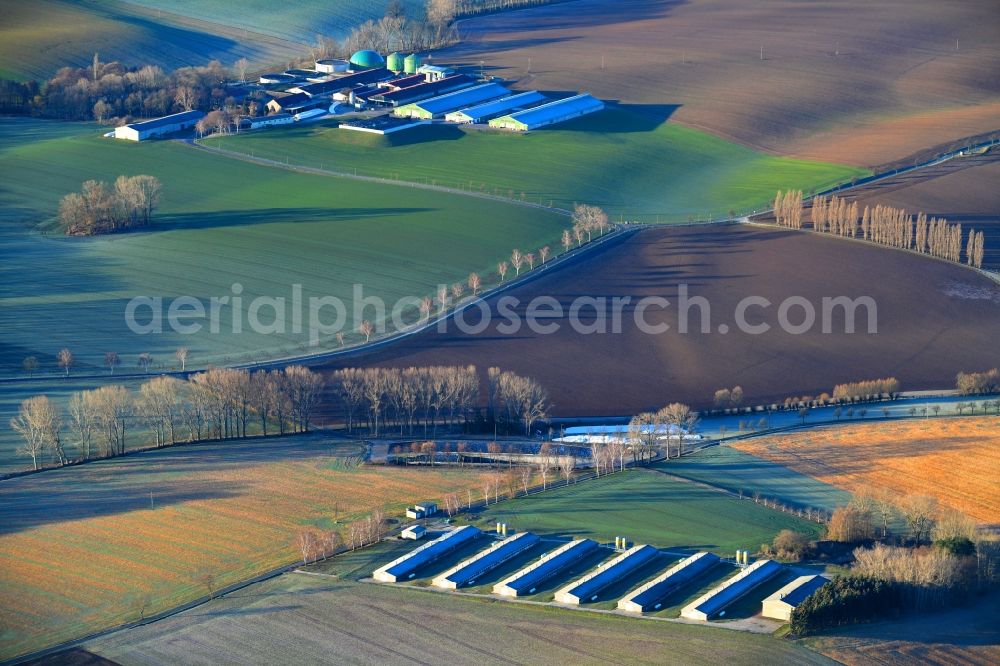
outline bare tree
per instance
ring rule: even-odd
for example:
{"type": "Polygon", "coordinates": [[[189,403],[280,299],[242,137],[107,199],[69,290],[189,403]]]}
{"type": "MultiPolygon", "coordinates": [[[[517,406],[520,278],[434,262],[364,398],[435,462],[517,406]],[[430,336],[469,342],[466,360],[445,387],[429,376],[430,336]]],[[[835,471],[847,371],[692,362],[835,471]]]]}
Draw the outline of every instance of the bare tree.
{"type": "Polygon", "coordinates": [[[65,376],[68,376],[71,369],[75,362],[74,354],[67,348],[62,348],[57,355],[57,362],[59,367],[65,370],[65,376]]]}
{"type": "Polygon", "coordinates": [[[543,246],[539,251],[539,255],[541,263],[544,264],[547,260],[550,254],[550,248],[547,246],[543,246]]]}
{"type": "Polygon", "coordinates": [[[366,343],[370,342],[370,338],[374,331],[374,325],[368,320],[363,320],[359,328],[360,333],[365,336],[365,341],[366,343]]]}
{"type": "Polygon", "coordinates": [[[468,286],[472,291],[474,296],[478,295],[478,291],[481,286],[481,278],[477,273],[473,272],[474,273],[470,273],[468,280],[468,286]]]}
{"type": "Polygon", "coordinates": [[[237,75],[241,83],[246,83],[246,75],[249,65],[249,61],[244,57],[237,60],[234,64],[234,68],[237,75]]]}
{"type": "Polygon", "coordinates": [[[18,415],[10,420],[10,425],[24,440],[22,445],[17,449],[17,453],[31,456],[34,470],[39,469],[38,458],[47,449],[51,448],[59,463],[63,465],[66,461],[62,451],[60,435],[62,427],[61,417],[57,409],[47,396],[39,395],[22,401],[18,415]]]}
{"type": "Polygon", "coordinates": [[[91,448],[94,430],[97,422],[96,415],[94,411],[93,401],[88,398],[88,392],[74,392],[70,398],[68,405],[68,412],[70,419],[70,426],[77,440],[76,445],[83,460],[91,458],[91,448]]]}
{"type": "Polygon", "coordinates": [[[183,373],[186,369],[186,363],[189,357],[189,349],[185,347],[180,347],[175,352],[175,357],[181,364],[181,370],[183,373]]]}
{"type": "Polygon", "coordinates": [[[525,261],[524,255],[522,255],[521,251],[515,248],[511,254],[511,263],[515,269],[516,273],[516,276],[519,275],[520,268],[522,267],[525,261]]]}
{"type": "Polygon", "coordinates": [[[100,387],[87,393],[89,397],[93,402],[93,412],[96,419],[97,431],[101,433],[102,455],[108,456],[124,454],[126,446],[127,428],[134,411],[134,402],[132,396],[123,386],[117,385],[100,387]]]}
{"type": "Polygon", "coordinates": [[[536,257],[535,257],[534,253],[526,253],[524,256],[524,261],[529,265],[529,270],[533,270],[535,262],[536,257]]]}
{"type": "Polygon", "coordinates": [[[22,366],[25,372],[31,377],[37,369],[39,365],[37,357],[33,356],[29,356],[24,358],[22,362],[22,366]]]}
{"type": "Polygon", "coordinates": [[[115,368],[120,365],[120,358],[117,352],[106,352],[104,358],[105,364],[109,369],[109,374],[113,375],[115,368]]]}
{"type": "Polygon", "coordinates": [[[547,489],[547,484],[548,478],[553,468],[553,461],[550,452],[550,444],[544,443],[541,448],[538,455],[537,468],[543,482],[543,490],[547,489]]]}
{"type": "Polygon", "coordinates": [[[523,465],[518,470],[520,479],[523,489],[525,495],[527,495],[529,491],[531,482],[533,475],[533,470],[531,466],[527,465],[523,465]]]}
{"type": "Polygon", "coordinates": [[[502,284],[509,269],[509,266],[507,262],[500,262],[498,265],[498,270],[501,280],[502,284]]]}
{"type": "Polygon", "coordinates": [[[561,239],[561,243],[564,248],[564,252],[568,252],[572,246],[573,242],[569,229],[564,229],[562,233],[561,239]]]}
{"type": "Polygon", "coordinates": [[[195,92],[190,86],[181,86],[177,88],[175,95],[174,100],[184,111],[191,111],[194,107],[197,101],[195,92]]]}
{"type": "Polygon", "coordinates": [[[303,564],[308,564],[315,552],[317,544],[317,539],[315,534],[310,530],[303,530],[298,533],[296,540],[296,544],[300,552],[303,564]]]}
{"type": "Polygon", "coordinates": [[[559,469],[567,485],[570,483],[576,467],[576,458],[571,454],[565,454],[559,458],[559,469]]]}
{"type": "Polygon", "coordinates": [[[138,409],[152,428],[154,434],[156,447],[169,443],[177,443],[177,429],[179,425],[182,411],[180,393],[183,382],[173,377],[161,376],[153,379],[141,385],[138,409]]]}
{"type": "Polygon", "coordinates": [[[656,415],[657,421],[667,424],[677,439],[677,458],[681,457],[683,450],[683,438],[693,431],[698,421],[698,414],[692,411],[689,406],[679,403],[672,403],[659,411],[656,415]]]}
{"type": "Polygon", "coordinates": [[[148,373],[149,368],[153,361],[153,358],[151,354],[147,352],[143,352],[138,357],[137,365],[142,368],[144,373],[148,373]]]}
{"type": "Polygon", "coordinates": [[[903,497],[898,503],[898,510],[909,528],[915,543],[919,544],[925,541],[930,535],[938,509],[937,500],[932,496],[921,494],[913,494],[903,497]]]}

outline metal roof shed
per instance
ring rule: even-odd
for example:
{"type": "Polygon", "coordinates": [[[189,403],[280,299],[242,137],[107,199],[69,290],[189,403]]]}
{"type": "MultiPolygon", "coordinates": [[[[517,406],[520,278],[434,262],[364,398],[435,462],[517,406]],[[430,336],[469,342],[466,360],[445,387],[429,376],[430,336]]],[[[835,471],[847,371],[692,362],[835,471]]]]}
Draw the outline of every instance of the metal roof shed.
{"type": "Polygon", "coordinates": [[[399,107],[392,112],[399,117],[412,117],[424,119],[432,119],[441,117],[452,111],[509,95],[508,89],[496,83],[487,83],[452,92],[414,103],[399,107]]]}
{"type": "Polygon", "coordinates": [[[552,102],[523,111],[500,117],[488,122],[490,127],[520,131],[527,131],[562,122],[604,109],[604,102],[585,93],[579,95],[552,102]]]}
{"type": "Polygon", "coordinates": [[[821,575],[805,575],[797,578],[762,601],[762,616],[786,621],[790,621],[793,610],[817,590],[830,581],[821,575]]]}
{"type": "Polygon", "coordinates": [[[525,109],[530,106],[546,100],[546,97],[537,91],[529,91],[474,106],[447,113],[445,119],[451,122],[462,123],[481,123],[501,115],[514,113],[525,109]]]}

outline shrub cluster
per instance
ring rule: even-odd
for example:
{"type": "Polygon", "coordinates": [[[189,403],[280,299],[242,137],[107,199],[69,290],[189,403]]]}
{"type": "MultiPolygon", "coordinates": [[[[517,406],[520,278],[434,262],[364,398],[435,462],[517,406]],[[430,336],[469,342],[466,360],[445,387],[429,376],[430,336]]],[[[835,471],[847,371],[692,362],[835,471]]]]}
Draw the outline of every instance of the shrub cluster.
{"type": "Polygon", "coordinates": [[[791,619],[791,631],[799,635],[807,635],[832,627],[869,622],[898,613],[901,600],[899,587],[887,581],[866,576],[838,577],[806,598],[793,612],[791,619]]]}

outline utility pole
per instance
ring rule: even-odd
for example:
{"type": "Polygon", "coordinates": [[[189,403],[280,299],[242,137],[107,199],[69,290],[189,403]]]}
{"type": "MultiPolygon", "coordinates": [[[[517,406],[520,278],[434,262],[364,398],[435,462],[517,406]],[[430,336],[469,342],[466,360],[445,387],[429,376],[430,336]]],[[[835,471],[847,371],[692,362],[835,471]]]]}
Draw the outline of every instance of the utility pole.
{"type": "Polygon", "coordinates": [[[601,66],[602,71],[605,70],[605,57],[606,56],[602,55],[601,66]]]}
{"type": "Polygon", "coordinates": [[[836,42],[835,52],[835,56],[839,56],[839,41],[836,42]]]}
{"type": "Polygon", "coordinates": [[[151,490],[149,495],[150,499],[150,506],[151,510],[154,509],[153,493],[151,490]]]}
{"type": "Polygon", "coordinates": [[[763,42],[760,47],[760,60],[763,61],[764,59],[764,49],[763,42]]]}
{"type": "Polygon", "coordinates": [[[528,66],[527,71],[530,75],[531,71],[531,57],[529,57],[528,60],[528,66]]]}

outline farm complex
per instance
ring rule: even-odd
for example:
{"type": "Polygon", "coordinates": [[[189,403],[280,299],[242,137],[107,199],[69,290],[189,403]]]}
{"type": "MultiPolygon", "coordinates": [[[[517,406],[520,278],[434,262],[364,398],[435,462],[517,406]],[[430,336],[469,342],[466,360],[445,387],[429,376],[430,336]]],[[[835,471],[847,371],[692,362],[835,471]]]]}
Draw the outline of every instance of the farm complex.
{"type": "Polygon", "coordinates": [[[55,664],[660,665],[982,665],[1000,663],[1000,111],[1000,18],[995,1],[517,0],[245,0],[7,1],[0,22],[0,663],[40,666],[55,664]]]}

